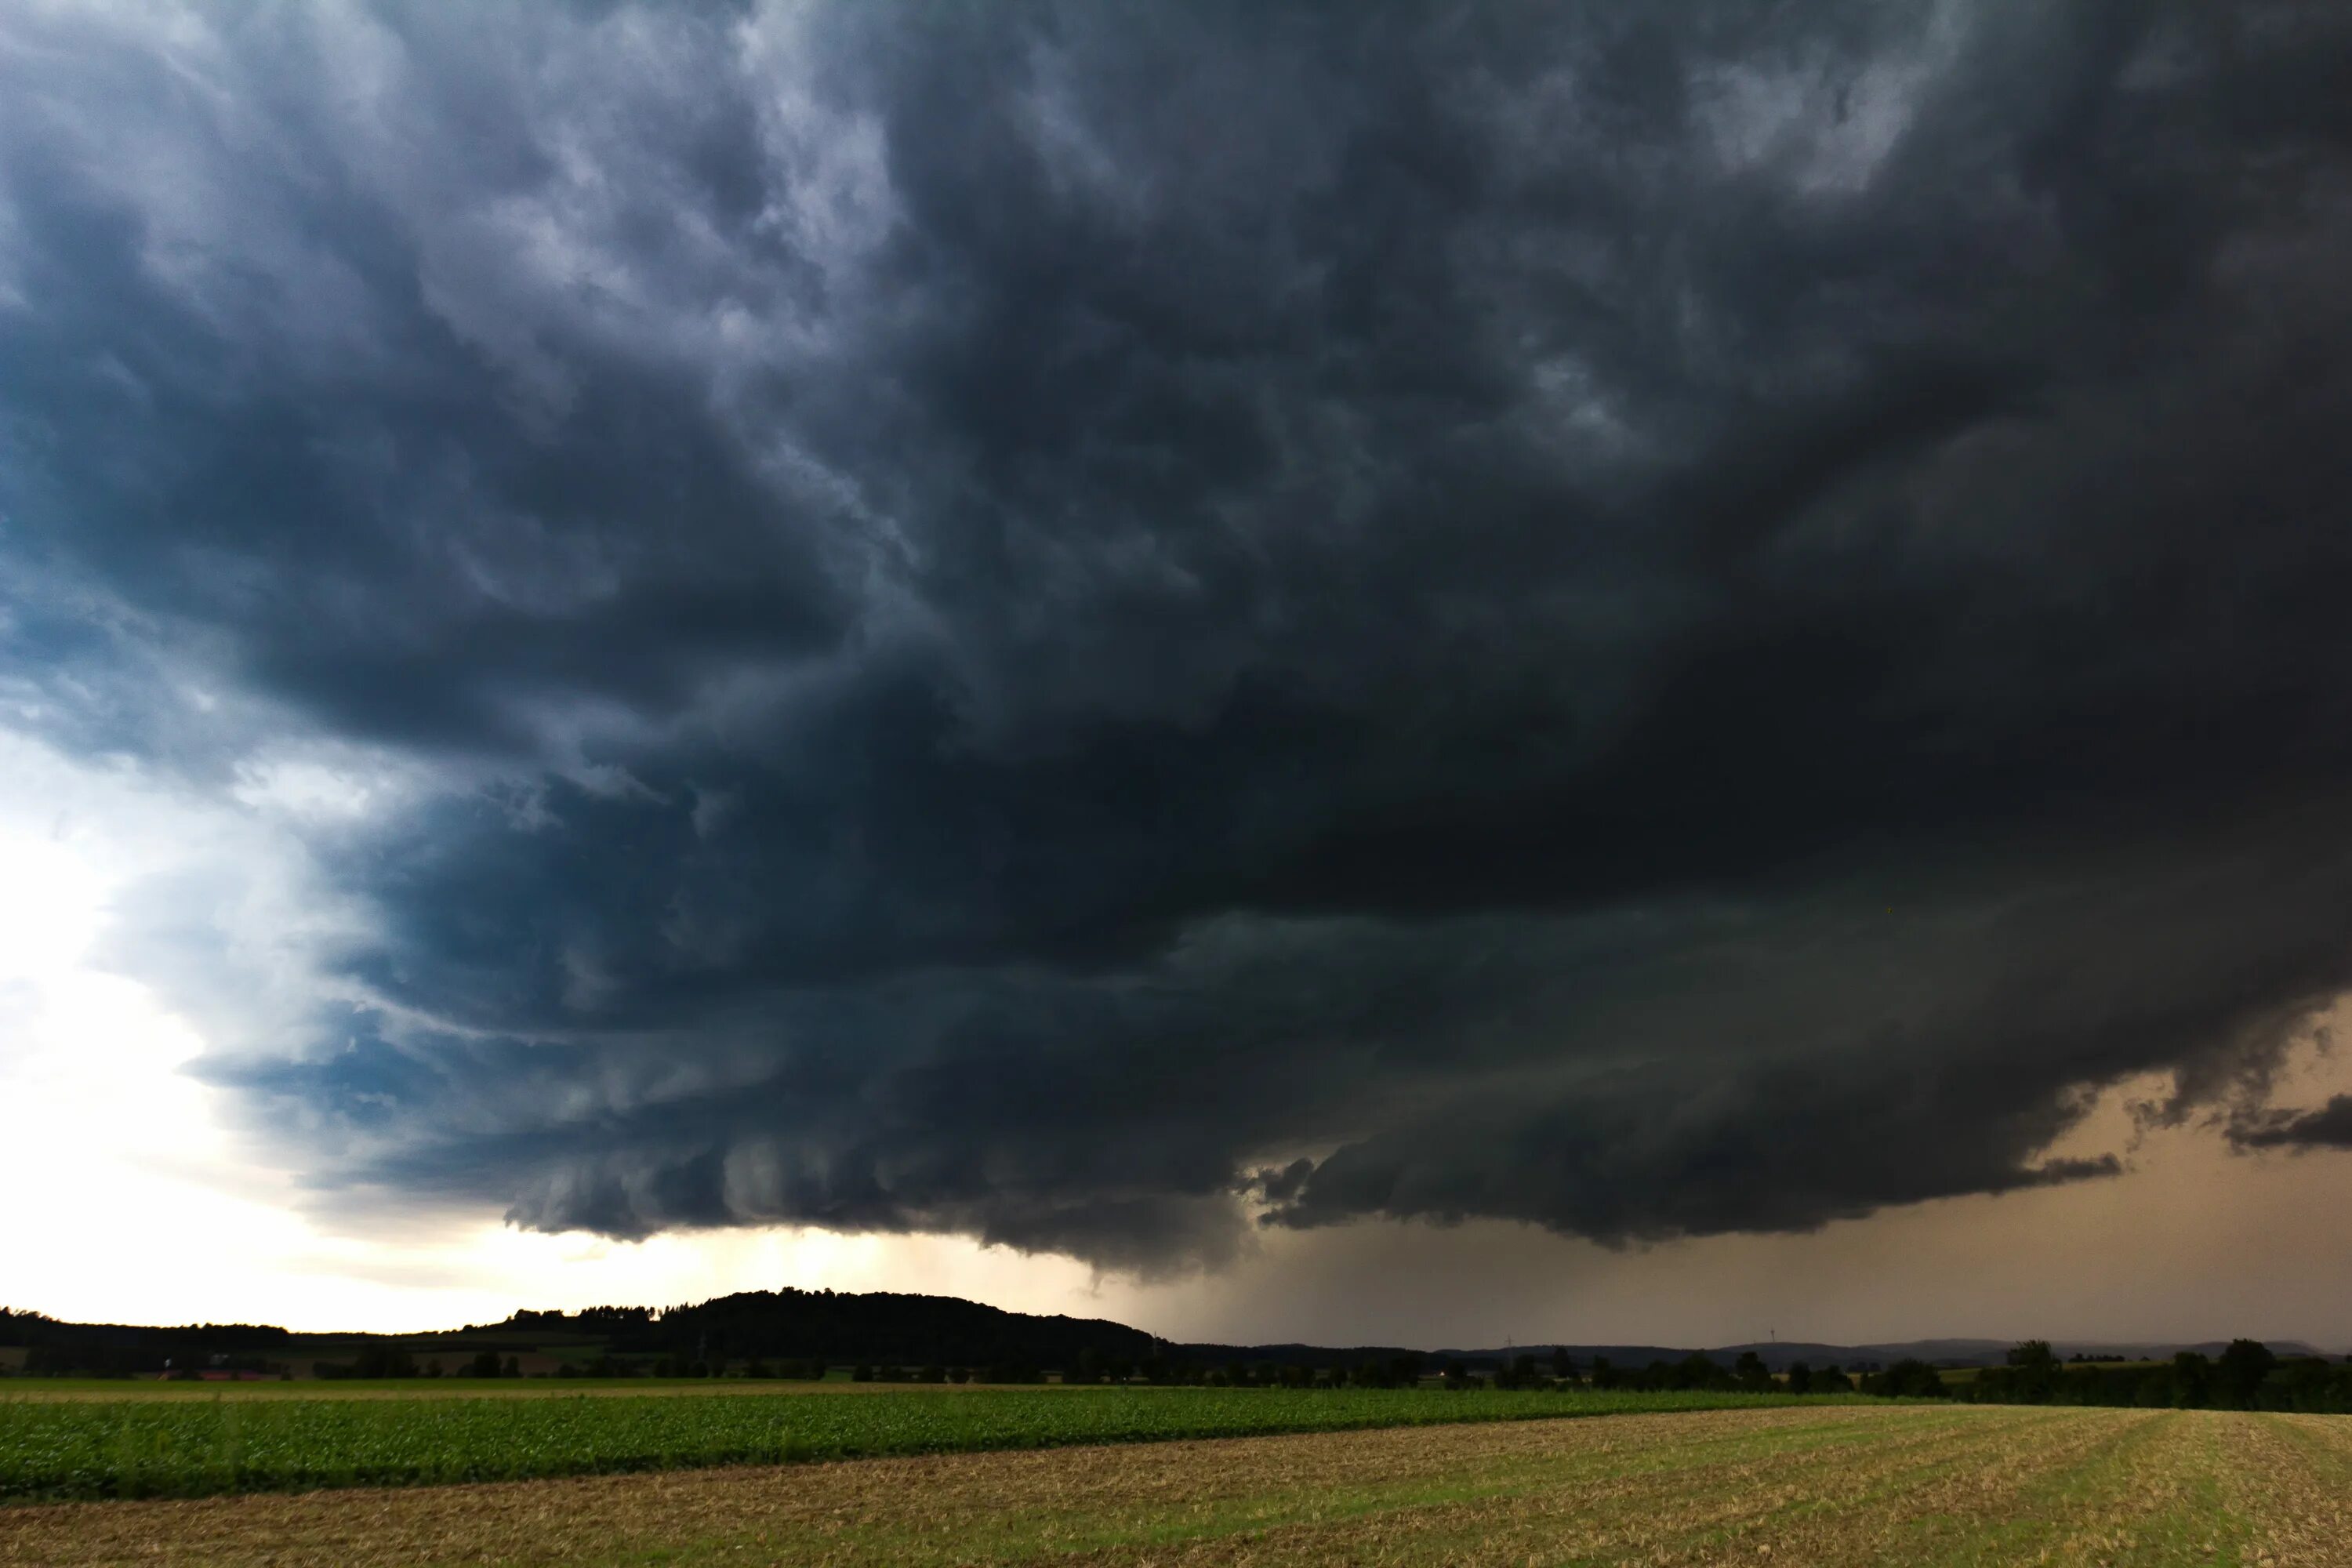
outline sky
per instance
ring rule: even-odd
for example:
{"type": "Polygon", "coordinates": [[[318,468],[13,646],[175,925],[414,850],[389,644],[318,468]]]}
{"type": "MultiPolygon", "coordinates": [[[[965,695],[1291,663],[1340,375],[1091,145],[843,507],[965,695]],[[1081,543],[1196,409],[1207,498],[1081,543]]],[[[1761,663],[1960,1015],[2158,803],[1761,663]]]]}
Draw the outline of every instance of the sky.
{"type": "Polygon", "coordinates": [[[0,1302],[79,1318],[403,1329],[777,1286],[935,1290],[1210,1340],[1406,1343],[2273,1335],[2352,1345],[2352,14],[2315,0],[1665,0],[1646,6],[973,4],[58,5],[0,8],[0,1302]]]}

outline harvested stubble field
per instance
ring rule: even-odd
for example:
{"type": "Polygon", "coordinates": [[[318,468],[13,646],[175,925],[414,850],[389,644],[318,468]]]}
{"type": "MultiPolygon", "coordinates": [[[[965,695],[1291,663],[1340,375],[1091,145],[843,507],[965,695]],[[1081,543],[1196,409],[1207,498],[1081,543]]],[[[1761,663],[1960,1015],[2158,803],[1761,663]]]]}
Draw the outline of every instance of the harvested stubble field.
{"type": "Polygon", "coordinates": [[[1686,1393],[1447,1393],[1411,1390],[1297,1391],[1171,1388],[932,1391],[910,1389],[861,1398],[699,1397],[446,1398],[0,1399],[0,1504],[20,1500],[171,1497],[332,1487],[446,1484],[749,1464],[1592,1415],[1799,1402],[1790,1397],[1686,1393]]]}
{"type": "Polygon", "coordinates": [[[0,1563],[254,1565],[751,1563],[1391,1564],[1882,1564],[2264,1565],[2336,1568],[2352,1560],[2352,1418],[2009,1407],[1778,1408],[895,1459],[416,1489],[21,1507],[0,1511],[0,1563]]]}

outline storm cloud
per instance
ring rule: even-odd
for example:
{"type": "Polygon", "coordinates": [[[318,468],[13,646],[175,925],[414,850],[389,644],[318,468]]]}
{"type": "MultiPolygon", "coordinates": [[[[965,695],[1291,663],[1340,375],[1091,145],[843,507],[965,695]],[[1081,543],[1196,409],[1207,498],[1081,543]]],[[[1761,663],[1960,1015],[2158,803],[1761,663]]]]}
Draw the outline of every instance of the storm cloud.
{"type": "MultiPolygon", "coordinates": [[[[296,7],[255,13],[22,8],[0,23],[0,687],[11,727],[227,799],[323,795],[305,852],[339,910],[292,1030],[212,1030],[205,1073],[320,1191],[495,1205],[522,1226],[613,1233],[774,1222],[965,1234],[1148,1273],[1225,1259],[1256,1224],[1507,1218],[1609,1241],[1811,1226],[1888,1206],[2111,1174],[2124,1153],[2052,1154],[2102,1089],[2168,1073],[2160,1118],[2226,1113],[2238,1147],[2342,1142],[2343,1116],[2265,1103],[2280,1055],[2352,974],[2352,18],[2326,5],[1675,3],[1636,6],[1206,5],[296,7]]],[[[222,934],[167,892],[125,913],[121,952],[195,1007],[222,934]]]]}
{"type": "Polygon", "coordinates": [[[2317,1109],[2300,1112],[2273,1110],[2242,1118],[2229,1130],[2231,1142],[2242,1148],[2352,1149],[2352,1096],[2337,1095],[2317,1109]]]}

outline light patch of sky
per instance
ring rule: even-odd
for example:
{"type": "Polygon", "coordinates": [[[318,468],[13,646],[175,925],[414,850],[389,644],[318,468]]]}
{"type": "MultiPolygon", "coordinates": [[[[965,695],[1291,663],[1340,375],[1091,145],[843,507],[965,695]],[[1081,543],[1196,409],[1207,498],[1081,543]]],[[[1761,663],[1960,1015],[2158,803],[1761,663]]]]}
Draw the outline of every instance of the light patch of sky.
{"type": "Polygon", "coordinates": [[[5,191],[0,191],[0,310],[19,310],[30,308],[22,283],[23,229],[13,202],[5,191]]]}
{"type": "Polygon", "coordinates": [[[1855,195],[1866,189],[1910,127],[1935,77],[1955,62],[1965,38],[1955,6],[1940,5],[1926,30],[1909,47],[1879,55],[1853,69],[1822,59],[1745,60],[1711,67],[1698,73],[1695,100],[1698,127],[1721,167],[1730,174],[1769,169],[1811,195],[1855,195]]]}
{"type": "Polygon", "coordinates": [[[310,758],[254,759],[239,765],[231,795],[240,803],[264,811],[280,811],[298,817],[314,819],[357,819],[368,815],[386,785],[310,758]]]}
{"type": "MultiPolygon", "coordinates": [[[[236,1050],[278,1028],[284,977],[249,988],[225,983],[207,998],[202,1028],[121,964],[126,956],[109,937],[147,889],[227,848],[258,883],[301,887],[296,847],[280,825],[342,826],[405,797],[400,779],[370,775],[349,759],[272,758],[247,764],[225,800],[207,804],[135,773],[69,762],[25,737],[0,731],[0,1190],[15,1195],[0,1238],[0,1303],[89,1321],[254,1321],[300,1327],[392,1331],[497,1320],[519,1306],[576,1308],[604,1302],[677,1303],[746,1289],[902,1289],[961,1295],[1033,1311],[1099,1311],[1092,1272],[1070,1259],[1029,1258],[955,1237],[845,1237],[815,1230],[774,1229],[669,1235],[637,1243],[516,1231],[488,1212],[415,1211],[396,1226],[372,1213],[362,1230],[311,1205],[297,1174],[273,1166],[225,1125],[215,1094],[185,1069],[206,1050],[236,1050]],[[257,1010],[244,1027],[218,1001],[243,989],[257,1010]]],[[[257,907],[226,900],[218,918],[255,914],[257,907]]]]}
{"type": "Polygon", "coordinates": [[[1070,63],[1061,50],[1039,42],[1029,50],[1030,89],[1020,100],[1024,130],[1057,190],[1097,204],[1132,224],[1148,214],[1149,191],[1122,170],[1114,156],[1087,124],[1070,63]]]}
{"type": "Polygon", "coordinates": [[[1639,432],[1628,422],[1605,387],[1594,376],[1590,366],[1577,356],[1562,354],[1547,357],[1535,364],[1530,374],[1541,415],[1557,437],[1576,456],[1610,461],[1647,455],[1639,432]]]}
{"type": "Polygon", "coordinates": [[[15,821],[0,826],[0,1189],[14,1194],[0,1257],[0,1300],[49,1310],[139,1317],[150,1300],[205,1315],[204,1303],[226,1306],[242,1293],[221,1286],[255,1262],[282,1253],[300,1226],[280,1205],[277,1184],[236,1157],[209,1117],[205,1091],[179,1069],[203,1047],[201,1040],[136,981],[92,968],[86,960],[105,918],[110,879],[71,845],[15,821]]]}
{"type": "Polygon", "coordinates": [[[887,132],[879,115],[845,107],[828,92],[822,55],[810,37],[815,10],[807,5],[768,4],[744,18],[735,31],[736,66],[747,81],[757,84],[761,147],[770,168],[771,186],[757,224],[762,230],[780,236],[824,271],[830,291],[857,291],[866,262],[888,236],[901,214],[890,177],[887,132]]]}

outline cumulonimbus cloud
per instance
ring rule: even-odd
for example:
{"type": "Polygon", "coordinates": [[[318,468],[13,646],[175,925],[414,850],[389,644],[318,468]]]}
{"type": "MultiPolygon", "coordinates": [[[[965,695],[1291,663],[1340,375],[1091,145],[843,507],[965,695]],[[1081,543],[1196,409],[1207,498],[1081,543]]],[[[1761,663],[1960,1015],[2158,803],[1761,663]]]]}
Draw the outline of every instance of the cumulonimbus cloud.
{"type": "MultiPolygon", "coordinates": [[[[10,721],[79,752],[141,754],[215,792],[268,742],[396,758],[404,788],[310,846],[334,896],[369,911],[322,961],[307,1046],[215,1038],[208,1073],[322,1187],[502,1204],[520,1224],[612,1232],[773,1221],[961,1232],[1144,1271],[1226,1257],[1249,1224],[1504,1216],[1606,1239],[1808,1226],[1887,1205],[2104,1174],[2113,1161],[2046,1157],[2100,1085],[2171,1070],[2189,1100],[2240,1091],[2347,981],[2352,569],[2340,435],[2351,412],[2352,24],[2284,0],[2214,11],[2084,5],[1307,8],[520,7],[487,21],[400,5],[224,21],[45,12],[0,23],[0,495],[10,721]]],[[[2327,1142],[2328,1113],[2240,1126],[2240,1145],[2327,1142]]]]}

